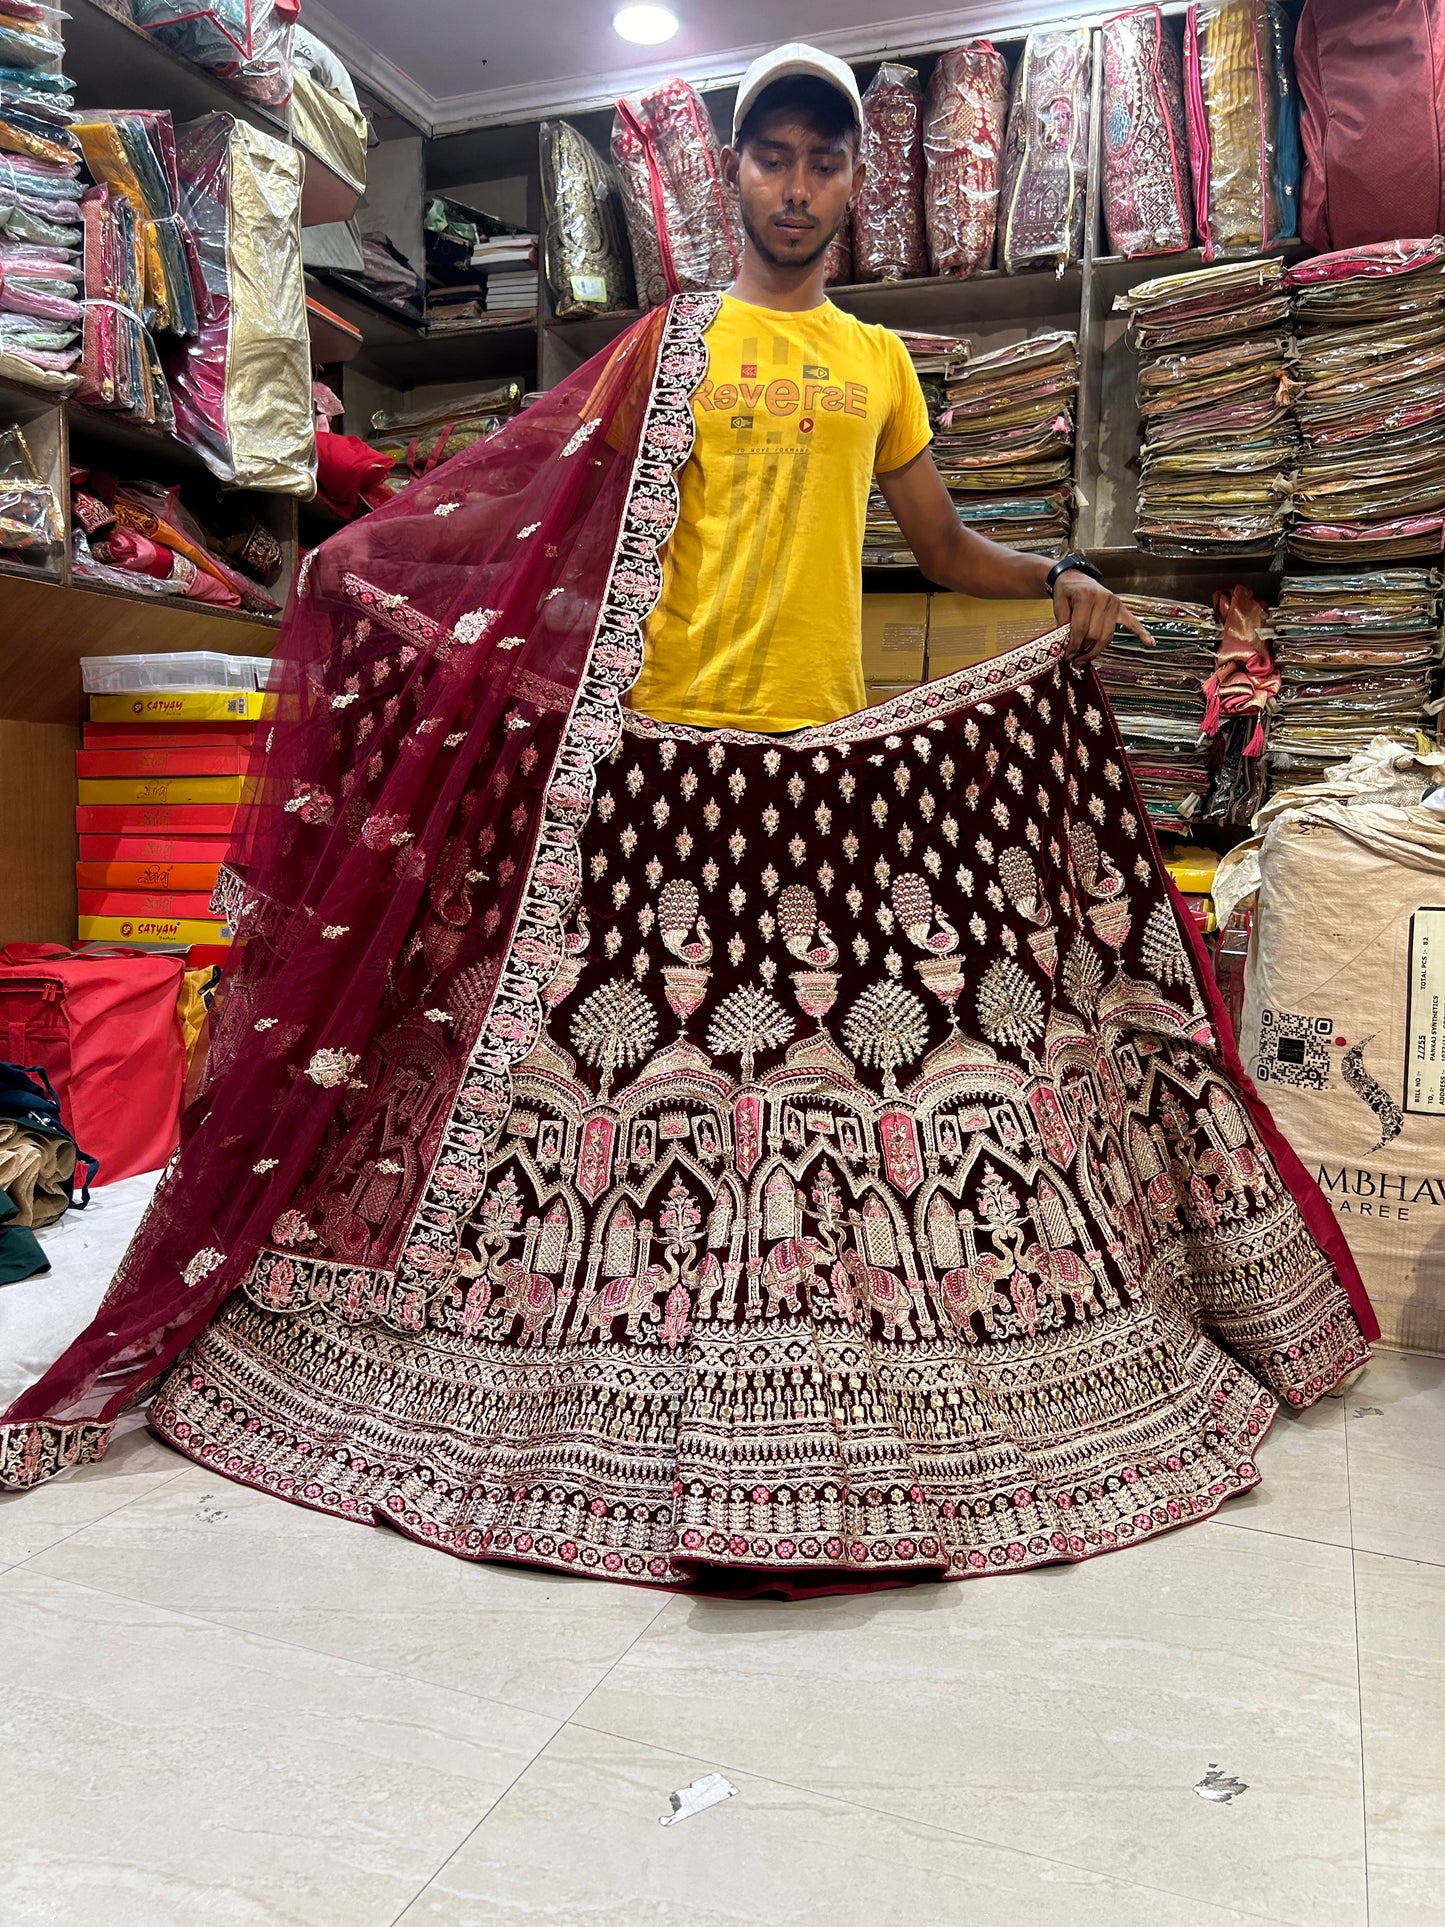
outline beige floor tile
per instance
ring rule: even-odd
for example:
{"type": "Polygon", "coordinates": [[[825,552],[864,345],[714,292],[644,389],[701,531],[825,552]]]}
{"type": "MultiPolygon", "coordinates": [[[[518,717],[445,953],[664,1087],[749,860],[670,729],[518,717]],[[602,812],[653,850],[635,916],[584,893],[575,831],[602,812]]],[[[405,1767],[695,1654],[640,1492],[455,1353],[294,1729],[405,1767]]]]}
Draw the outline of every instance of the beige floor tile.
{"type": "Polygon", "coordinates": [[[272,1643],[187,1616],[103,1595],[17,1568],[0,1578],[0,1651],[7,1657],[0,1776],[5,1845],[0,1857],[0,1919],[12,1927],[374,1927],[388,1927],[556,1729],[544,1719],[272,1643]]]}
{"type": "Polygon", "coordinates": [[[1005,1846],[1038,1842],[1055,1859],[1122,1880],[1285,1922],[1354,1924],[1363,1921],[1364,1873],[1351,1565],[1347,1549],[1205,1524],[1088,1565],[907,1592],[784,1605],[676,1599],[579,1711],[576,1722],[1005,1846]],[[1192,1789],[1212,1762],[1248,1782],[1249,1791],[1229,1805],[1205,1802],[1192,1789]]]}
{"type": "Polygon", "coordinates": [[[1445,1567],[1357,1553],[1356,1581],[1367,1799],[1366,1818],[1372,1927],[1437,1927],[1445,1913],[1445,1567]]]}
{"type": "Polygon", "coordinates": [[[326,1517],[191,1467],[174,1485],[67,1540],[34,1562],[33,1570],[203,1616],[236,1627],[556,1718],[566,1718],[663,1608],[668,1597],[652,1590],[459,1561],[393,1533],[326,1517]]]}
{"type": "Polygon", "coordinates": [[[744,1775],[733,1776],[737,1797],[667,1829],[658,1826],[671,1792],[710,1771],[709,1763],[571,1726],[563,1730],[405,1914],[401,1927],[691,1927],[1037,1927],[1230,1927],[1261,1918],[1145,1890],[1014,1849],[978,1845],[903,1817],[881,1814],[744,1775]]]}
{"type": "Polygon", "coordinates": [[[1419,1354],[1381,1352],[1345,1398],[1354,1544],[1358,1549],[1445,1566],[1445,1359],[1419,1354]]]}
{"type": "Polygon", "coordinates": [[[1262,1483],[1250,1492],[1228,1502],[1218,1514],[1220,1524],[1344,1546],[1350,1545],[1350,1513],[1344,1401],[1327,1398],[1301,1415],[1282,1410],[1257,1454],[1262,1483]]]}
{"type": "Polygon", "coordinates": [[[72,1471],[29,1492],[0,1495],[0,1569],[23,1562],[79,1529],[175,1479],[187,1469],[188,1461],[148,1433],[139,1415],[123,1418],[104,1460],[72,1471]]]}

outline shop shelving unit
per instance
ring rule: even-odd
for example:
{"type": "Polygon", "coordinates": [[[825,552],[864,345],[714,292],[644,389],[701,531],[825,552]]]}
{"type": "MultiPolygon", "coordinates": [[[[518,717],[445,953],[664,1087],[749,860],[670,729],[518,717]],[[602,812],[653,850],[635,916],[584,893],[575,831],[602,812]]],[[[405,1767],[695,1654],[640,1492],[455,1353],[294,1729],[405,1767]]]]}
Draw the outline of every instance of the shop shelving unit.
{"type": "MultiPolygon", "coordinates": [[[[139,595],[77,581],[71,572],[67,474],[76,461],[180,484],[207,474],[198,456],[162,432],[17,381],[0,381],[0,426],[22,424],[38,463],[49,473],[65,513],[64,545],[46,567],[0,564],[0,813],[12,829],[5,885],[0,895],[0,939],[72,940],[75,929],[74,757],[83,709],[78,663],[87,654],[206,649],[265,655],[272,648],[280,619],[139,595]]],[[[292,138],[286,117],[242,100],[214,78],[94,0],[67,0],[65,68],[75,83],[78,106],[168,108],[179,123],[216,110],[229,112],[282,140],[292,138]]],[[[301,217],[307,225],[349,219],[359,199],[354,187],[298,141],[306,165],[301,217]]],[[[286,572],[274,593],[282,599],[297,558],[297,502],[286,495],[253,492],[247,500],[282,544],[286,572]]],[[[340,344],[335,330],[319,323],[314,357],[328,360],[340,344]]]]}

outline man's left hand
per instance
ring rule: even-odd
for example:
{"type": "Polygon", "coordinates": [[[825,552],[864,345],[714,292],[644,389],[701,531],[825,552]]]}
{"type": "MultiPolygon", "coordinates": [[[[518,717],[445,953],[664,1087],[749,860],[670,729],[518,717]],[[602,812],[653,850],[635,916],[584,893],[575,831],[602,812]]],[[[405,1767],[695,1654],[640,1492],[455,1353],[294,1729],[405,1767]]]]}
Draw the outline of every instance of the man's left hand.
{"type": "Polygon", "coordinates": [[[1087,664],[1101,654],[1113,638],[1116,628],[1122,627],[1133,633],[1149,648],[1155,644],[1148,630],[1107,587],[1080,571],[1068,570],[1057,578],[1054,590],[1054,608],[1059,624],[1068,624],[1070,635],[1063,654],[1066,660],[1087,664]]]}

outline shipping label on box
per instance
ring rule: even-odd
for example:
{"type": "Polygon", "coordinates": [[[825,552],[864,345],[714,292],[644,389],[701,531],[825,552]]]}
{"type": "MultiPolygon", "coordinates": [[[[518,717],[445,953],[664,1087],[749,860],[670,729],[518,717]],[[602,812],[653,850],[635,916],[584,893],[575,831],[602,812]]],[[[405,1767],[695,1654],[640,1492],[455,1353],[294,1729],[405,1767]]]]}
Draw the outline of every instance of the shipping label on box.
{"type": "Polygon", "coordinates": [[[865,682],[909,687],[923,679],[928,617],[928,598],[924,595],[865,594],[862,599],[863,670],[865,682]]]}
{"type": "Polygon", "coordinates": [[[1003,654],[1059,627],[1052,602],[1045,600],[984,600],[962,595],[938,593],[929,598],[928,629],[928,677],[931,681],[1003,654]]]}

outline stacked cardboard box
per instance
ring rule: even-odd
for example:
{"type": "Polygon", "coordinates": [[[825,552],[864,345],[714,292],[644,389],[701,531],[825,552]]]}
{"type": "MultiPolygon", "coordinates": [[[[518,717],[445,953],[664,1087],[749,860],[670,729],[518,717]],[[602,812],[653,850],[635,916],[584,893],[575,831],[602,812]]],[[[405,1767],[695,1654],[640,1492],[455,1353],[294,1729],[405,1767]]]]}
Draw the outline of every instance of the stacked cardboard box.
{"type": "Polygon", "coordinates": [[[79,858],[77,876],[80,939],[147,948],[188,948],[192,964],[222,961],[233,932],[211,902],[244,788],[250,752],[265,700],[249,658],[213,658],[188,672],[186,656],[143,659],[95,659],[85,667],[91,709],[77,757],[79,858]],[[231,678],[227,686],[181,688],[209,672],[231,678]],[[104,686],[118,679],[149,686],[121,689],[104,686]],[[146,661],[155,666],[149,678],[135,665],[146,661]]]}

